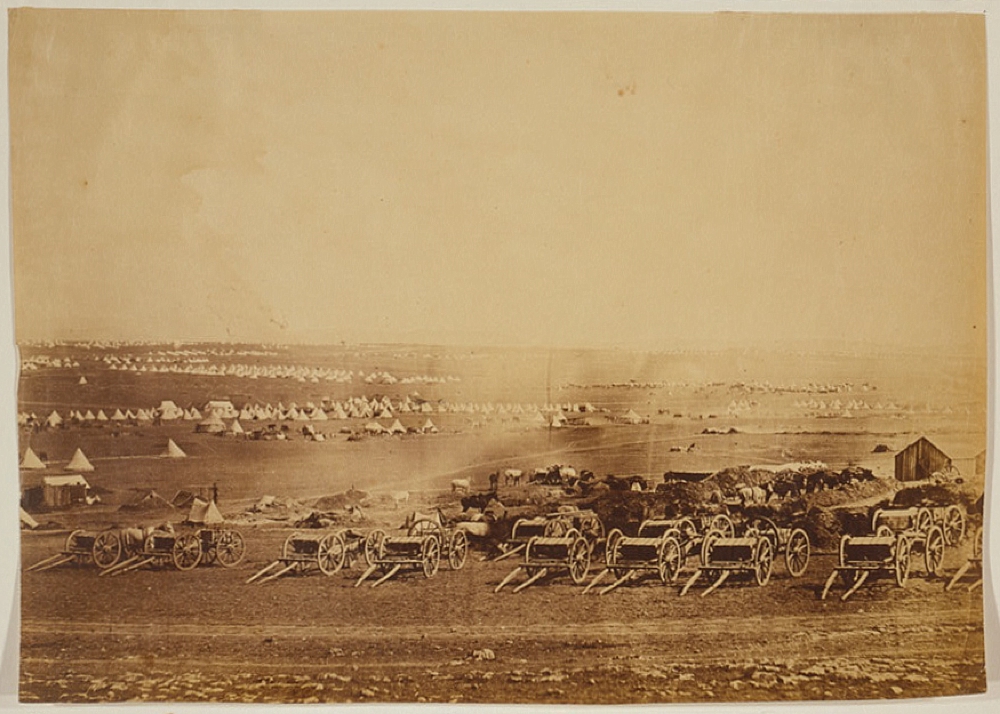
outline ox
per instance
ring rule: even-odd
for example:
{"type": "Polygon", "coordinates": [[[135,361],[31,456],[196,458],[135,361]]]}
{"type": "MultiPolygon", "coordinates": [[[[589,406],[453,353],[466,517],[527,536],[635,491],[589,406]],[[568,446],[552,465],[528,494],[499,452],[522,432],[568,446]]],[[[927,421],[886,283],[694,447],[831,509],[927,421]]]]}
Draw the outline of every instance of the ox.
{"type": "Polygon", "coordinates": [[[469,493],[471,490],[471,484],[469,479],[455,479],[451,481],[451,492],[458,492],[469,493]]]}
{"type": "Polygon", "coordinates": [[[409,499],[409,491],[395,491],[390,493],[390,496],[393,501],[395,510],[398,510],[402,504],[407,504],[409,499]]]}

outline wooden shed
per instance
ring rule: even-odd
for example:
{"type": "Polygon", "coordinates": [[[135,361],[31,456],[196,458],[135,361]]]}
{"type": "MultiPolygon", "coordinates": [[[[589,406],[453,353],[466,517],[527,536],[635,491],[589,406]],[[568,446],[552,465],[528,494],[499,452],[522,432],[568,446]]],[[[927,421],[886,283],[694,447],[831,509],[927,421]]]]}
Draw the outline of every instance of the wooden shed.
{"type": "Polygon", "coordinates": [[[84,477],[80,475],[69,475],[65,476],[55,476],[45,477],[42,483],[44,505],[51,508],[63,507],[86,502],[90,486],[84,477]]]}
{"type": "Polygon", "coordinates": [[[925,437],[920,438],[895,455],[895,476],[898,481],[917,481],[929,479],[936,472],[943,472],[951,470],[953,460],[925,437]]]}

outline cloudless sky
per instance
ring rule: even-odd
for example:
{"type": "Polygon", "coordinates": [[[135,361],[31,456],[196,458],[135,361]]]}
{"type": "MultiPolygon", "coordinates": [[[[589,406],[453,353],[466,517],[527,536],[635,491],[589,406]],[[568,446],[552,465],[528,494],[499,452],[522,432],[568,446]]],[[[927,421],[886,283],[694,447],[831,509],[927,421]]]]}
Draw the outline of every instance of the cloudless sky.
{"type": "Polygon", "coordinates": [[[427,342],[654,348],[744,346],[865,346],[986,354],[986,36],[982,16],[662,15],[604,14],[142,12],[18,9],[9,16],[15,324],[18,338],[124,338],[427,342]]]}

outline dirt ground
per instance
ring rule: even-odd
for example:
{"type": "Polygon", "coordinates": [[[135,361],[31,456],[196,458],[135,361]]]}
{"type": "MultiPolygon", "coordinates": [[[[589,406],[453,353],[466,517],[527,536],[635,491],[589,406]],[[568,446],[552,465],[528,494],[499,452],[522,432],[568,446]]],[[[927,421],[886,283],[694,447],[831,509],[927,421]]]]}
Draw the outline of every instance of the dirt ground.
{"type": "MultiPolygon", "coordinates": [[[[289,529],[269,527],[242,527],[248,549],[246,559],[233,570],[210,565],[189,571],[145,569],[114,577],[98,577],[94,568],[68,566],[42,572],[22,572],[22,653],[19,693],[23,701],[100,702],[137,701],[349,702],[362,701],[629,703],[926,697],[982,691],[985,687],[982,590],[944,592],[945,578],[924,578],[918,560],[906,589],[881,579],[843,602],[839,583],[832,598],[821,602],[818,590],[836,562],[832,554],[815,555],[802,579],[790,579],[780,561],[768,586],[732,581],[703,598],[704,580],[685,597],[653,576],[603,596],[576,587],[563,573],[515,593],[492,590],[517,562],[489,562],[475,549],[461,572],[443,567],[433,579],[406,572],[376,588],[354,586],[364,562],[327,578],[316,570],[259,585],[244,581],[277,555],[289,529]]],[[[60,549],[65,533],[24,533],[21,562],[28,565],[60,549]]],[[[965,559],[970,543],[947,553],[945,572],[953,572],[965,559]]]]}

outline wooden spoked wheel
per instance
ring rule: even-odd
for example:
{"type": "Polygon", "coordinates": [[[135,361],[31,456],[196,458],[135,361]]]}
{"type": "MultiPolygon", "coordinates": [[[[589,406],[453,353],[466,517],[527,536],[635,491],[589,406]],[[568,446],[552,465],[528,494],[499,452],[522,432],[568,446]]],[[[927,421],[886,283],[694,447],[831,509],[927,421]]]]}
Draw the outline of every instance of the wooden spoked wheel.
{"type": "Polygon", "coordinates": [[[375,565],[376,561],[382,558],[383,543],[386,536],[385,532],[380,529],[375,529],[366,536],[364,543],[364,552],[365,560],[368,566],[375,565]]]}
{"type": "Polygon", "coordinates": [[[590,567],[591,559],[590,548],[587,542],[582,536],[578,536],[572,542],[569,548],[568,556],[569,560],[569,573],[573,582],[578,585],[583,584],[585,580],[590,567]]]}
{"type": "Polygon", "coordinates": [[[560,537],[565,536],[570,527],[562,520],[557,518],[547,521],[544,527],[543,533],[544,537],[560,537]]]}
{"type": "Polygon", "coordinates": [[[680,571],[682,563],[682,555],[680,546],[678,541],[672,534],[664,537],[658,549],[657,568],[659,577],[664,584],[668,584],[676,581],[680,571]]]}
{"type": "Polygon", "coordinates": [[[408,530],[408,536],[420,536],[430,534],[434,534],[440,538],[442,534],[442,530],[440,526],[437,522],[427,519],[419,519],[412,524],[408,530]]]}
{"type": "Polygon", "coordinates": [[[983,553],[983,532],[982,527],[978,527],[974,535],[972,557],[977,560],[982,559],[983,553]]]}
{"type": "Polygon", "coordinates": [[[612,557],[617,541],[624,537],[624,533],[619,529],[615,527],[608,535],[606,540],[605,555],[605,563],[609,568],[612,564],[612,557]]]}
{"type": "Polygon", "coordinates": [[[190,570],[196,567],[200,561],[202,555],[201,542],[197,535],[190,534],[185,534],[175,538],[171,552],[172,557],[175,567],[179,570],[190,570]]]}
{"type": "Polygon", "coordinates": [[[216,557],[220,565],[227,568],[232,568],[239,564],[243,559],[245,555],[245,541],[239,531],[226,529],[219,532],[215,544],[215,551],[216,557]]]}
{"type": "Polygon", "coordinates": [[[292,542],[300,535],[296,532],[294,532],[288,536],[285,541],[282,548],[282,557],[286,559],[290,556],[293,550],[292,542]]]}
{"type": "Polygon", "coordinates": [[[880,524],[875,531],[875,535],[879,537],[890,537],[894,536],[894,532],[891,527],[885,524],[880,524]]]}
{"type": "Polygon", "coordinates": [[[772,573],[774,560],[774,552],[770,540],[763,536],[759,541],[756,550],[754,562],[754,574],[756,581],[759,586],[765,586],[769,581],[772,573]]]}
{"type": "Polygon", "coordinates": [[[436,574],[439,568],[441,555],[440,542],[435,534],[425,537],[421,547],[421,559],[423,572],[426,578],[431,578],[436,574]]]}
{"type": "Polygon", "coordinates": [[[704,570],[711,565],[711,555],[716,541],[723,536],[719,531],[710,531],[705,536],[702,543],[700,555],[701,565],[704,570]]]}
{"type": "Polygon", "coordinates": [[[451,537],[448,549],[448,557],[449,565],[452,570],[460,570],[464,565],[466,561],[469,547],[468,540],[465,532],[461,530],[455,530],[451,537]]]}
{"type": "Polygon", "coordinates": [[[724,514],[718,514],[711,521],[709,530],[717,531],[724,537],[734,537],[735,533],[735,527],[731,518],[724,514]]]}
{"type": "Polygon", "coordinates": [[[346,562],[346,542],[341,532],[334,532],[323,537],[318,544],[317,557],[317,563],[321,572],[328,576],[332,575],[340,571],[346,562]]]}
{"type": "Polygon", "coordinates": [[[802,528],[796,528],[791,531],[785,547],[784,557],[787,570],[792,577],[797,578],[804,574],[809,562],[811,550],[808,534],[802,528]]]}
{"type": "Polygon", "coordinates": [[[945,544],[949,546],[955,546],[961,541],[965,534],[966,522],[965,516],[960,508],[956,506],[949,506],[945,511],[942,528],[945,544]]]}
{"type": "Polygon", "coordinates": [[[624,576],[629,568],[617,567],[622,558],[621,554],[621,550],[623,543],[623,538],[619,538],[615,540],[608,562],[610,568],[615,578],[618,579],[624,576]]]}
{"type": "Polygon", "coordinates": [[[933,524],[933,516],[929,509],[921,508],[917,512],[915,528],[922,533],[926,533],[933,524]]]}
{"type": "Polygon", "coordinates": [[[908,579],[911,561],[911,546],[910,541],[905,535],[899,535],[897,539],[894,561],[894,571],[896,582],[899,587],[905,587],[908,579]]]}
{"type": "MultiPolygon", "coordinates": [[[[104,531],[96,536],[92,548],[92,557],[96,566],[101,569],[106,569],[116,564],[120,559],[122,552],[122,545],[121,538],[113,531],[104,531]]],[[[71,536],[75,535],[76,531],[71,536]]]]}
{"type": "Polygon", "coordinates": [[[941,529],[937,526],[932,526],[927,533],[924,549],[924,557],[927,574],[930,576],[939,575],[944,558],[945,544],[945,537],[941,529]]]}
{"type": "Polygon", "coordinates": [[[605,530],[603,524],[599,518],[595,517],[589,517],[582,520],[580,529],[583,536],[592,545],[603,539],[605,535],[605,530]]]}

